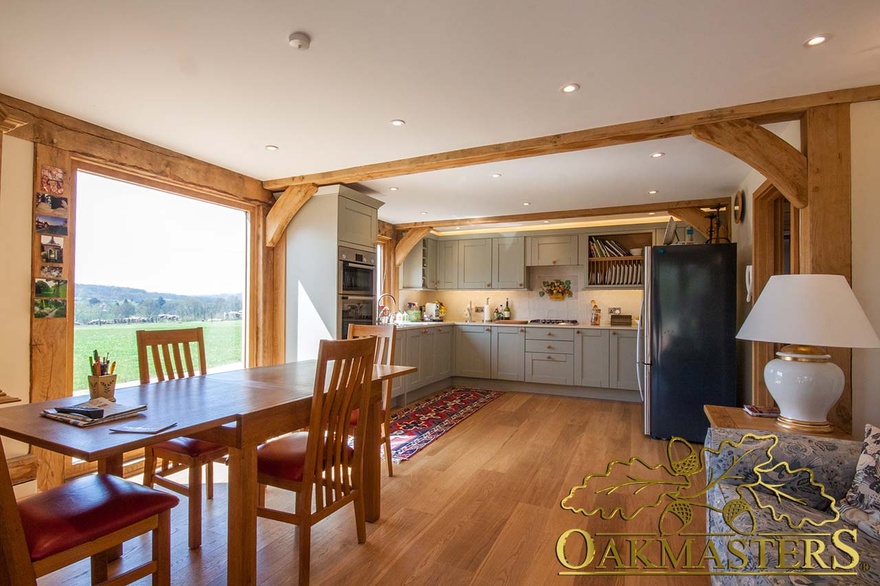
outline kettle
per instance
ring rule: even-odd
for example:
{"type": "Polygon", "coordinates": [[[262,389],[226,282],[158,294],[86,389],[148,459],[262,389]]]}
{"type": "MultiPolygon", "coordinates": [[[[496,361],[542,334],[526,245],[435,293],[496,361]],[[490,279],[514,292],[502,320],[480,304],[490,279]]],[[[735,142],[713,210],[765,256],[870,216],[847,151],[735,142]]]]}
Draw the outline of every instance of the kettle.
{"type": "Polygon", "coordinates": [[[424,321],[435,321],[440,320],[440,316],[439,305],[436,303],[425,303],[424,321]]]}

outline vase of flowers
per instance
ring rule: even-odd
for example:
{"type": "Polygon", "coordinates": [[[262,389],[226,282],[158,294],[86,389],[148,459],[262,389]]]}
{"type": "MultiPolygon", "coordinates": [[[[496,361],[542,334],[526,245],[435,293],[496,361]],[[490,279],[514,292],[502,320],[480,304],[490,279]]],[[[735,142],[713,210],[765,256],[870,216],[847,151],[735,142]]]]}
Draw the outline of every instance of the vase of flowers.
{"type": "Polygon", "coordinates": [[[546,294],[552,300],[563,300],[572,297],[571,282],[570,280],[565,280],[555,279],[557,280],[543,281],[542,287],[539,291],[539,296],[544,297],[546,294]]]}

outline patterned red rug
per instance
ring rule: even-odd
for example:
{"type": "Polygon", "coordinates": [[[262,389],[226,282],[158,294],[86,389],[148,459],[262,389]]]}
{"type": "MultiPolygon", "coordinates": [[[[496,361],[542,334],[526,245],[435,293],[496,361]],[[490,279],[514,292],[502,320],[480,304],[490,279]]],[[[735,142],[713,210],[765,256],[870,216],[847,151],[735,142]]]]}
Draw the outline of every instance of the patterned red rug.
{"type": "Polygon", "coordinates": [[[469,388],[453,387],[430,396],[392,415],[390,426],[392,453],[392,461],[397,462],[409,459],[416,453],[487,404],[503,394],[501,392],[469,388]]]}

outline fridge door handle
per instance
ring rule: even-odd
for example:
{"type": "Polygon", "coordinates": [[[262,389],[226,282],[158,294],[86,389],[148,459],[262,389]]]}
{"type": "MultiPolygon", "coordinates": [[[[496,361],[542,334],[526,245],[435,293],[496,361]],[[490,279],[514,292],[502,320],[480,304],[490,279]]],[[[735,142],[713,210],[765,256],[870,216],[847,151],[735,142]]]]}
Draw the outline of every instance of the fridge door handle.
{"type": "Polygon", "coordinates": [[[643,360],[642,354],[643,322],[642,317],[644,313],[645,299],[643,295],[643,297],[639,315],[639,324],[637,328],[636,357],[635,363],[637,383],[640,395],[643,402],[645,401],[645,396],[642,381],[642,377],[643,373],[640,367],[643,360]]]}

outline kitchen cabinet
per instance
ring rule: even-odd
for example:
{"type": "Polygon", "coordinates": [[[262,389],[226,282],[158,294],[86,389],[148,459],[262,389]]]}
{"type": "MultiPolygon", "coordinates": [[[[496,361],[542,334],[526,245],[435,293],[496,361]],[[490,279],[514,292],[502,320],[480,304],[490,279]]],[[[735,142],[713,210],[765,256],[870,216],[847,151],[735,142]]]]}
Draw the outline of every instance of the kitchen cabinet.
{"type": "Polygon", "coordinates": [[[436,289],[438,284],[437,273],[437,243],[434,239],[424,238],[409,253],[400,267],[399,276],[400,289],[436,289]]]}
{"type": "Polygon", "coordinates": [[[492,327],[480,325],[465,325],[455,327],[455,376],[478,378],[491,378],[492,327]]]}
{"type": "Polygon", "coordinates": [[[610,335],[607,329],[584,329],[575,330],[574,351],[574,365],[575,369],[574,384],[580,386],[585,386],[603,388],[609,388],[610,349],[609,344],[610,335]]]}
{"type": "Polygon", "coordinates": [[[443,380],[453,375],[453,332],[454,326],[450,325],[430,328],[433,333],[434,338],[433,345],[433,365],[432,382],[443,380]]]}
{"type": "Polygon", "coordinates": [[[458,271],[458,289],[488,289],[492,287],[492,238],[487,238],[459,240],[458,271]]]}
{"type": "MultiPolygon", "coordinates": [[[[393,364],[398,365],[406,365],[404,358],[404,349],[406,346],[406,332],[397,328],[395,343],[394,360],[393,364]]],[[[395,377],[392,381],[392,398],[406,394],[406,376],[403,377],[395,377]]]]}
{"type": "Polygon", "coordinates": [[[424,361],[421,357],[422,355],[422,330],[417,328],[415,329],[408,329],[404,331],[404,342],[403,365],[417,367],[417,372],[406,376],[404,381],[405,387],[405,392],[409,392],[424,385],[426,370],[423,365],[424,361]]]}
{"type": "Polygon", "coordinates": [[[534,328],[526,328],[525,381],[537,383],[565,385],[574,385],[574,330],[563,328],[534,328]]]}
{"type": "Polygon", "coordinates": [[[578,235],[573,235],[536,236],[527,238],[528,246],[528,253],[527,262],[528,266],[545,266],[578,265],[578,235]]]}
{"type": "Polygon", "coordinates": [[[492,239],[492,288],[497,289],[526,289],[525,248],[525,237],[502,237],[492,239]]]}
{"type": "Polygon", "coordinates": [[[610,354],[610,374],[609,387],[618,389],[638,390],[638,384],[636,366],[636,352],[637,332],[633,330],[611,330],[610,335],[610,342],[609,346],[610,354]]]}
{"type": "Polygon", "coordinates": [[[459,241],[453,240],[440,240],[437,244],[437,289],[458,289],[458,269],[459,241]]]}
{"type": "Polygon", "coordinates": [[[525,376],[525,328],[493,326],[491,379],[501,380],[523,381],[525,376]]]}
{"type": "Polygon", "coordinates": [[[377,209],[364,203],[340,196],[339,201],[338,226],[338,238],[341,243],[375,250],[378,225],[377,209]]]}

